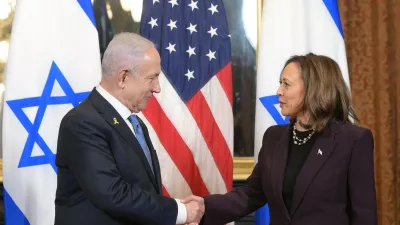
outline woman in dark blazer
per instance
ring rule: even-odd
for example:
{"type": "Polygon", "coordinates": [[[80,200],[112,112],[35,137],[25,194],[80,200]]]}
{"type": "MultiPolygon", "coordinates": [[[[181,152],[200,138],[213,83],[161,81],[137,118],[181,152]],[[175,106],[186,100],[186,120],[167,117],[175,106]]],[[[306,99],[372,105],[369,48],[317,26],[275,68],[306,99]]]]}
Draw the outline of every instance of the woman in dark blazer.
{"type": "Polygon", "coordinates": [[[358,120],[352,108],[350,93],[344,81],[338,64],[333,60],[325,56],[310,54],[303,56],[294,56],[287,61],[280,77],[280,86],[278,92],[282,116],[290,116],[290,124],[269,127],[265,133],[257,164],[245,185],[224,195],[212,195],[204,198],[193,196],[189,197],[183,201],[197,200],[205,203],[205,214],[201,222],[205,225],[218,225],[234,221],[252,212],[268,203],[270,214],[270,225],[377,225],[376,195],[375,190],[373,151],[374,147],[372,134],[370,130],[353,125],[351,120],[358,120]]]}

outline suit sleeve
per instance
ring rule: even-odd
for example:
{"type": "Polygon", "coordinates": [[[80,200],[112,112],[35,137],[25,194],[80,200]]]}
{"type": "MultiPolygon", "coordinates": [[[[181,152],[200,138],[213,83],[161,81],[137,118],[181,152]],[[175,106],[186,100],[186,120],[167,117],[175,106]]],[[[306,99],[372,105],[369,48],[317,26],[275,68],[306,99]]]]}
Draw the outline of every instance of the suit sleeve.
{"type": "Polygon", "coordinates": [[[177,216],[177,204],[174,199],[152,194],[133,185],[126,182],[122,179],[105,136],[107,132],[101,132],[101,128],[93,122],[73,118],[63,122],[60,127],[59,144],[65,146],[69,146],[67,157],[67,163],[87,198],[99,208],[113,216],[129,221],[134,224],[166,224],[170,225],[175,224],[177,216]]]}
{"type": "Polygon", "coordinates": [[[247,180],[245,185],[224,195],[211,195],[204,198],[205,202],[205,213],[202,222],[203,225],[218,225],[225,224],[229,222],[237,220],[245,216],[266,204],[267,200],[262,188],[261,180],[261,176],[263,176],[263,172],[261,166],[266,147],[265,142],[268,130],[264,135],[263,142],[263,147],[262,147],[258,157],[258,162],[247,180]]]}
{"type": "Polygon", "coordinates": [[[377,225],[377,215],[376,196],[374,176],[374,159],[373,154],[374,146],[372,134],[370,130],[366,130],[355,144],[350,161],[348,182],[351,211],[350,215],[351,225],[377,225]]]}

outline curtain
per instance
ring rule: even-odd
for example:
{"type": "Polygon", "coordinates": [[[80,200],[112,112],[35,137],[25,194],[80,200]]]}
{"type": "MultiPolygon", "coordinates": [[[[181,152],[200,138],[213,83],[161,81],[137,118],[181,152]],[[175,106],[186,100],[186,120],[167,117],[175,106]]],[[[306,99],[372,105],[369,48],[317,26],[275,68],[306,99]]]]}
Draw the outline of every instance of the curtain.
{"type": "Polygon", "coordinates": [[[375,141],[375,171],[379,225],[400,225],[400,0],[373,0],[349,1],[339,1],[339,6],[345,39],[352,95],[355,110],[359,117],[361,126],[370,128],[373,132],[375,141]]]}

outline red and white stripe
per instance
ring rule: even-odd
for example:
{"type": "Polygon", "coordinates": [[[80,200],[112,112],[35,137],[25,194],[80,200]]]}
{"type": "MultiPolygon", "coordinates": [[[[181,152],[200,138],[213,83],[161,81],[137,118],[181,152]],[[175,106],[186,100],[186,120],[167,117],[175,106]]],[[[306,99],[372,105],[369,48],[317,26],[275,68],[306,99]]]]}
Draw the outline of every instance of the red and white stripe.
{"type": "Polygon", "coordinates": [[[175,90],[164,74],[160,74],[161,93],[152,98],[141,116],[149,130],[150,136],[160,161],[163,190],[164,195],[176,198],[183,198],[192,194],[203,196],[211,194],[223,194],[232,189],[233,171],[233,124],[232,101],[232,85],[231,64],[229,63],[185,104],[175,90]]]}

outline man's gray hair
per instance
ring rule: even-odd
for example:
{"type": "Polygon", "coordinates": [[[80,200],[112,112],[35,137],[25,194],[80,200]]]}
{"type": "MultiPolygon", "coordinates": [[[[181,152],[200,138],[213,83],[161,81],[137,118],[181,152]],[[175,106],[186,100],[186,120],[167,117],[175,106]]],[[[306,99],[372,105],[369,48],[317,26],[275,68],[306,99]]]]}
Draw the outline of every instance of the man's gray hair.
{"type": "Polygon", "coordinates": [[[152,42],[145,38],[137,34],[131,33],[121,33],[116,35],[109,44],[107,48],[104,53],[102,61],[102,72],[103,76],[110,76],[118,71],[123,68],[127,68],[136,76],[139,67],[141,63],[145,56],[145,52],[155,46],[152,42]]]}

